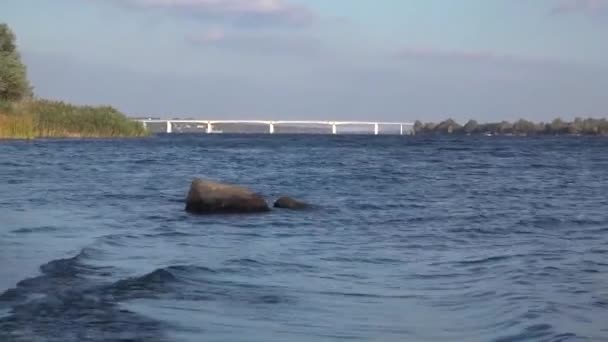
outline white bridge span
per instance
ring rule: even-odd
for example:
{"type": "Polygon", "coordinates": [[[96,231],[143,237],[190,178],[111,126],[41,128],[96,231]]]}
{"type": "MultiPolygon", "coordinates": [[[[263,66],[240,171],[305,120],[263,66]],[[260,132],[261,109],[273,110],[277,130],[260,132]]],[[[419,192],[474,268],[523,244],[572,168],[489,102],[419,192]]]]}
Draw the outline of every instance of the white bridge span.
{"type": "Polygon", "coordinates": [[[214,125],[221,124],[256,124],[268,126],[268,133],[275,134],[275,126],[282,125],[326,125],[330,127],[332,134],[338,134],[338,126],[344,125],[373,126],[374,134],[377,135],[380,133],[380,127],[389,126],[399,127],[400,135],[404,134],[404,128],[413,127],[415,124],[408,122],[378,122],[356,121],[300,121],[280,120],[276,121],[258,120],[185,120],[177,119],[173,120],[153,119],[138,119],[146,128],[148,123],[160,123],[165,125],[166,129],[166,133],[173,133],[173,124],[182,124],[205,125],[207,133],[214,133],[214,125]]]}

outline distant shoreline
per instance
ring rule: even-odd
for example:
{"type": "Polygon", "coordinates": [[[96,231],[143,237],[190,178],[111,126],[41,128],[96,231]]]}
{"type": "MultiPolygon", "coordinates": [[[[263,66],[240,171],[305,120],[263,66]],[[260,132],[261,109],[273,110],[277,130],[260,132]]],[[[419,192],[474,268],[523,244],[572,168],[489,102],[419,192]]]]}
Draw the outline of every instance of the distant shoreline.
{"type": "Polygon", "coordinates": [[[469,135],[504,136],[567,136],[604,136],[608,135],[608,120],[605,118],[598,119],[592,118],[577,118],[573,121],[567,122],[557,117],[549,123],[540,122],[536,123],[527,120],[521,119],[513,123],[505,121],[490,123],[479,123],[474,120],[469,120],[466,124],[462,125],[451,119],[446,120],[439,123],[423,123],[419,120],[415,122],[413,130],[415,135],[469,135]]]}
{"type": "MultiPolygon", "coordinates": [[[[464,126],[450,119],[438,123],[422,123],[419,119],[413,124],[408,124],[407,129],[396,127],[381,127],[376,133],[373,128],[363,128],[369,122],[362,122],[360,126],[355,121],[337,125],[338,129],[332,129],[332,121],[327,121],[319,124],[314,121],[307,125],[289,125],[289,121],[277,121],[278,124],[272,125],[273,121],[259,121],[252,122],[231,120],[213,122],[213,133],[234,134],[301,134],[374,135],[378,133],[382,135],[452,136],[512,136],[521,137],[544,136],[608,136],[608,119],[578,118],[570,123],[557,118],[549,123],[536,123],[522,119],[514,123],[503,121],[495,123],[478,123],[474,120],[469,120],[464,126]]],[[[189,119],[193,122],[183,119],[173,119],[173,123],[169,124],[170,120],[157,119],[158,122],[149,123],[147,128],[151,129],[151,133],[166,133],[175,134],[192,133],[209,134],[207,124],[195,126],[192,123],[200,122],[195,119],[189,119]]]]}

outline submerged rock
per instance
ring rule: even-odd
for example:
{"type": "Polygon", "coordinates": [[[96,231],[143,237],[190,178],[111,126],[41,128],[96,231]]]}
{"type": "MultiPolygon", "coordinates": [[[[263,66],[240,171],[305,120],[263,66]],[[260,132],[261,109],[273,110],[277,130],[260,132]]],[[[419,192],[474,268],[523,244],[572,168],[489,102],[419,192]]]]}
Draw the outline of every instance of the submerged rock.
{"type": "Polygon", "coordinates": [[[289,197],[282,197],[275,201],[274,206],[275,208],[292,209],[304,209],[309,207],[310,206],[306,203],[302,202],[289,197]]]}
{"type": "Polygon", "coordinates": [[[232,213],[244,213],[265,212],[270,210],[265,200],[260,196],[242,187],[197,179],[194,179],[192,183],[186,199],[186,211],[195,214],[232,213]]]}

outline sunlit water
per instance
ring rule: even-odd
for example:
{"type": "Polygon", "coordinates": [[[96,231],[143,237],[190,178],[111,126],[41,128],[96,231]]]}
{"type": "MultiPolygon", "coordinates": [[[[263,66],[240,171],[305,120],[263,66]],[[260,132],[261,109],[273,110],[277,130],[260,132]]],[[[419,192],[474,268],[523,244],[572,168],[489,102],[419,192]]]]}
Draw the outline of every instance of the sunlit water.
{"type": "Polygon", "coordinates": [[[347,340],[376,341],[608,341],[608,138],[506,138],[489,137],[453,139],[388,136],[167,135],[138,140],[0,142],[0,341],[324,341],[347,340]],[[183,199],[194,176],[245,185],[264,195],[270,201],[285,193],[316,205],[308,211],[275,210],[267,214],[192,216],[183,212],[183,199]]]}

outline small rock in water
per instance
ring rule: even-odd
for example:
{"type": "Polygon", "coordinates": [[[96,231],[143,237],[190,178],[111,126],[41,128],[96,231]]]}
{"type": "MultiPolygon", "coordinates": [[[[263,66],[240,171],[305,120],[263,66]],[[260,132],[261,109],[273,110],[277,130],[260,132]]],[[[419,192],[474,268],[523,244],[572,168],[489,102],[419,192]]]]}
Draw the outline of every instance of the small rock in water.
{"type": "Polygon", "coordinates": [[[194,179],[192,183],[186,199],[186,211],[195,214],[232,213],[244,213],[265,212],[270,210],[265,200],[258,195],[244,188],[232,185],[224,184],[198,179],[194,179]]]}
{"type": "Polygon", "coordinates": [[[274,207],[278,208],[289,209],[304,209],[309,207],[310,206],[306,203],[302,202],[289,197],[281,197],[274,203],[274,207]]]}

